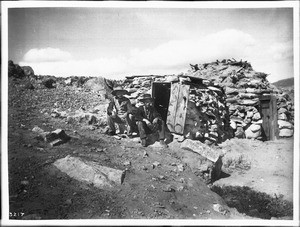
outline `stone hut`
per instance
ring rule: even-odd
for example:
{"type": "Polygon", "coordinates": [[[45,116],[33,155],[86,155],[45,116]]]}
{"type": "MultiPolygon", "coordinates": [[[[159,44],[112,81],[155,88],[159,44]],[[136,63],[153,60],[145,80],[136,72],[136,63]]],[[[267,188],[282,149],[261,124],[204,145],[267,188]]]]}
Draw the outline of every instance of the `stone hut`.
{"type": "Polygon", "coordinates": [[[288,137],[293,136],[293,104],[289,101],[285,106],[281,101],[289,99],[281,94],[274,86],[270,84],[266,78],[267,74],[259,72],[253,70],[251,64],[246,61],[237,61],[234,59],[225,59],[225,60],[202,64],[191,65],[191,69],[187,73],[183,73],[179,75],[169,75],[163,76],[159,75],[135,76],[131,76],[127,77],[123,84],[130,93],[128,97],[135,106],[136,100],[142,93],[150,93],[154,99],[155,106],[161,114],[167,125],[170,132],[183,136],[186,138],[199,140],[208,144],[212,144],[219,143],[229,138],[233,137],[266,140],[273,140],[280,137],[288,137]]]}

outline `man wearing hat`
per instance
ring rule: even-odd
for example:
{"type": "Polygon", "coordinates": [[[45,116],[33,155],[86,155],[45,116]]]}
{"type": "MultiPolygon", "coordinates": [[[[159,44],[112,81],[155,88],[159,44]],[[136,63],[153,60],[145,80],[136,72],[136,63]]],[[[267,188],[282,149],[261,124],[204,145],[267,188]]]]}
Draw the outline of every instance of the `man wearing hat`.
{"type": "Polygon", "coordinates": [[[163,147],[167,147],[164,140],[165,138],[165,123],[162,119],[159,113],[158,113],[153,105],[153,99],[152,99],[150,94],[144,94],[138,98],[138,101],[142,103],[142,105],[138,107],[137,113],[135,117],[137,124],[143,148],[147,146],[147,134],[154,133],[152,132],[158,131],[159,134],[160,144],[163,147]]]}
{"type": "MultiPolygon", "coordinates": [[[[130,100],[127,98],[123,96],[129,93],[128,92],[128,91],[124,89],[120,86],[118,86],[113,89],[112,94],[114,96],[107,109],[107,120],[108,130],[106,133],[110,135],[115,135],[116,133],[115,123],[122,124],[126,123],[127,125],[127,133],[129,136],[132,134],[132,130],[134,126],[134,118],[132,112],[133,107],[132,106],[130,100]]],[[[120,133],[122,133],[122,129],[121,128],[120,133]]]]}

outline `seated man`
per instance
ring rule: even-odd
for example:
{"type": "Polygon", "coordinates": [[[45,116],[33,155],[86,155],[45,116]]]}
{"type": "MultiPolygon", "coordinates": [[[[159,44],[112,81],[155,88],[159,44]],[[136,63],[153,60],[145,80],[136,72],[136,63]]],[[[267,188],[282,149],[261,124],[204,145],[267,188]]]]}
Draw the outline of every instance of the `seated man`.
{"type": "MultiPolygon", "coordinates": [[[[115,135],[116,133],[115,123],[122,124],[127,124],[127,135],[131,136],[135,121],[132,112],[132,106],[130,100],[123,95],[128,94],[127,90],[124,90],[122,87],[118,86],[112,91],[112,95],[114,96],[107,109],[107,120],[108,130],[106,133],[110,135],[115,135]]],[[[123,131],[120,126],[120,133],[123,133],[123,131]]]]}
{"type": "Polygon", "coordinates": [[[142,96],[138,98],[138,102],[139,100],[143,105],[139,106],[135,118],[136,119],[140,137],[141,138],[142,146],[145,147],[147,146],[147,134],[153,133],[157,131],[159,132],[160,145],[165,148],[167,146],[164,141],[165,137],[165,123],[162,119],[159,113],[158,113],[153,105],[153,99],[152,99],[150,94],[143,94],[142,96]]]}

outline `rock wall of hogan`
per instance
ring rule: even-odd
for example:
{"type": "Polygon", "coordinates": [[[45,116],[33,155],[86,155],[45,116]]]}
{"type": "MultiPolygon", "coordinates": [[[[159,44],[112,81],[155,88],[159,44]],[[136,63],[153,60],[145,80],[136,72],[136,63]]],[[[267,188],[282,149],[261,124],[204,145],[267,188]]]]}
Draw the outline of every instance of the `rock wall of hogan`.
{"type": "Polygon", "coordinates": [[[293,97],[290,97],[289,94],[269,83],[266,73],[258,72],[254,71],[250,63],[246,61],[237,61],[234,59],[223,59],[225,60],[201,64],[191,65],[191,69],[185,75],[203,78],[207,85],[213,85],[222,87],[226,94],[226,102],[229,109],[230,123],[231,127],[234,131],[235,137],[244,138],[242,137],[259,139],[261,136],[261,129],[262,121],[258,106],[259,106],[259,97],[265,95],[274,95],[277,99],[278,120],[279,132],[279,137],[289,137],[293,136],[294,112],[294,108],[293,97]]]}

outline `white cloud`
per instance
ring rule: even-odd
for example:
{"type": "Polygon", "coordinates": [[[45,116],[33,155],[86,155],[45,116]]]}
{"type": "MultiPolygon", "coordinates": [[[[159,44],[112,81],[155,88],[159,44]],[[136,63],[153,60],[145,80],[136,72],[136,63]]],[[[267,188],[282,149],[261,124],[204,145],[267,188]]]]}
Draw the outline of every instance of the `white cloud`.
{"type": "Polygon", "coordinates": [[[272,54],[273,59],[277,61],[281,61],[282,60],[290,57],[293,56],[293,44],[291,40],[290,42],[288,42],[274,43],[274,44],[270,46],[270,51],[269,49],[271,56],[272,54]]]}
{"type": "MultiPolygon", "coordinates": [[[[30,50],[24,57],[24,61],[19,64],[32,66],[36,74],[44,75],[67,76],[75,75],[80,76],[104,76],[110,78],[120,79],[127,75],[150,74],[177,74],[181,72],[186,72],[189,67],[189,63],[203,63],[213,61],[217,59],[221,60],[225,58],[234,58],[238,60],[242,59],[251,62],[255,70],[259,70],[263,72],[270,73],[268,70],[273,69],[274,62],[271,58],[280,59],[290,56],[290,44],[275,44],[264,50],[261,43],[248,34],[238,30],[232,29],[228,29],[202,37],[180,40],[172,40],[150,49],[132,49],[129,53],[112,58],[96,58],[93,60],[72,60],[69,53],[58,49],[50,48],[38,50],[34,49],[30,50]]],[[[272,70],[271,72],[276,74],[276,71],[272,70]]]]}
{"type": "Polygon", "coordinates": [[[221,57],[242,57],[248,55],[249,49],[255,44],[255,40],[249,35],[236,30],[224,30],[224,31],[206,36],[206,37],[196,39],[174,40],[163,44],[153,49],[146,49],[140,51],[136,49],[131,52],[130,62],[137,62],[141,65],[145,66],[152,65],[163,65],[170,66],[190,62],[197,62],[214,60],[221,57]]]}
{"type": "Polygon", "coordinates": [[[23,58],[25,62],[51,62],[66,61],[71,59],[72,58],[71,54],[65,51],[63,51],[57,48],[46,48],[44,49],[32,49],[27,52],[24,56],[24,58],[23,58]]]}

